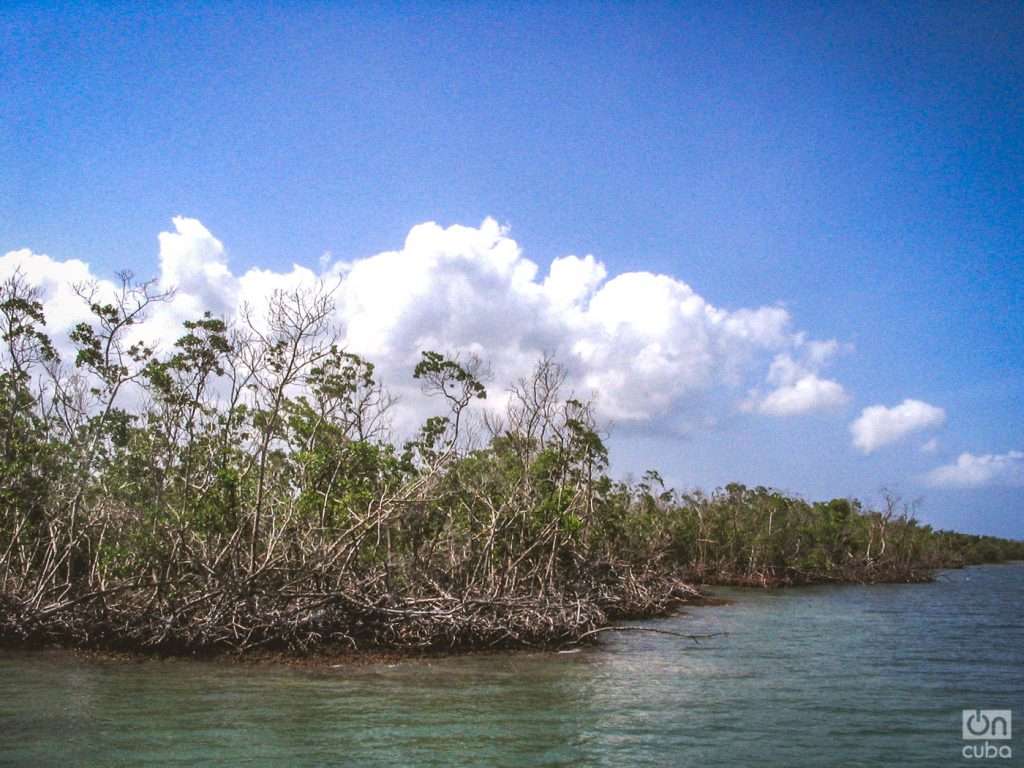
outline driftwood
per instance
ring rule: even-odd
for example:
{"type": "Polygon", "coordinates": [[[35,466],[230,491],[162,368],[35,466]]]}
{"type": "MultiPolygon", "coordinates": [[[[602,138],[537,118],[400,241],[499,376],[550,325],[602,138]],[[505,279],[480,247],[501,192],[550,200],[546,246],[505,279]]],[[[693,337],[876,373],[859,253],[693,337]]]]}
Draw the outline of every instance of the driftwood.
{"type": "Polygon", "coordinates": [[[661,634],[691,640],[695,642],[705,639],[711,639],[716,637],[727,636],[728,633],[721,632],[698,634],[690,634],[657,628],[625,625],[610,625],[603,627],[599,627],[588,631],[579,636],[578,641],[580,641],[604,632],[637,632],[661,634]]]}

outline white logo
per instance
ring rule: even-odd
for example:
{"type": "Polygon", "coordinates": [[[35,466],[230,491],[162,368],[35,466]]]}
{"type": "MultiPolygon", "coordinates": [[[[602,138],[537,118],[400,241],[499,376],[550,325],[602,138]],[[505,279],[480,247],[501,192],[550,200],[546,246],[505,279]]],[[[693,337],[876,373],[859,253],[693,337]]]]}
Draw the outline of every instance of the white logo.
{"type": "Polygon", "coordinates": [[[967,740],[980,740],[984,739],[1001,740],[1008,740],[1012,738],[1012,710],[977,710],[965,709],[962,713],[962,739],[967,740]]]}
{"type": "Polygon", "coordinates": [[[964,709],[962,713],[962,739],[969,742],[962,747],[962,756],[967,759],[1012,758],[1012,748],[1008,742],[1012,737],[1012,710],[1005,710],[964,709]]]}

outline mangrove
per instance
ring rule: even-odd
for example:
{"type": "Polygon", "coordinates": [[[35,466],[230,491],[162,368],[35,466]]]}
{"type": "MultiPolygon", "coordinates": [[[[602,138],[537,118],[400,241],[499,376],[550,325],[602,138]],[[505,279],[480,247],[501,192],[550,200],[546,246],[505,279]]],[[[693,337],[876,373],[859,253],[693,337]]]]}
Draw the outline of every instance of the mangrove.
{"type": "Polygon", "coordinates": [[[477,407],[487,395],[486,365],[477,358],[424,351],[412,374],[439,409],[408,441],[394,441],[387,418],[394,400],[375,374],[374,365],[340,346],[329,290],[317,288],[275,292],[264,312],[250,311],[232,325],[207,313],[185,322],[177,342],[163,353],[138,334],[148,310],[171,295],[123,273],[116,295],[100,295],[96,286],[77,286],[92,320],[76,325],[61,346],[48,337],[38,291],[17,273],[0,285],[0,643],[28,647],[49,645],[172,654],[244,653],[260,649],[305,655],[330,649],[427,651],[561,646],[595,639],[617,619],[660,616],[702,596],[701,586],[928,580],[935,569],[1024,557],[1024,543],[931,529],[893,496],[878,510],[846,498],[814,503],[770,488],[731,484],[709,493],[670,489],[654,470],[630,483],[611,479],[606,444],[591,404],[567,391],[567,372],[551,358],[539,359],[532,376],[511,386],[502,412],[477,407]]]}

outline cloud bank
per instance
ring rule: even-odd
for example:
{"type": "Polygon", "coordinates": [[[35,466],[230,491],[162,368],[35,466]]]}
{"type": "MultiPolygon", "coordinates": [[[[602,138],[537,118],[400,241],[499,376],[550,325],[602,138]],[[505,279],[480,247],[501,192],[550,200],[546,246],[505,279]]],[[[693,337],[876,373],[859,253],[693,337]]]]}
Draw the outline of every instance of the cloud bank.
{"type": "Polygon", "coordinates": [[[975,455],[969,452],[962,453],[954,463],[938,467],[925,475],[925,482],[933,487],[942,488],[975,488],[998,485],[1007,486],[1024,486],[1024,451],[1010,451],[1004,454],[991,454],[975,455]]]}
{"type": "Polygon", "coordinates": [[[945,421],[946,415],[943,409],[918,400],[906,399],[900,404],[891,408],[881,405],[876,405],[864,408],[859,418],[849,425],[853,439],[853,445],[868,455],[881,447],[898,441],[910,434],[926,429],[940,427],[945,421]]]}
{"type": "MultiPolygon", "coordinates": [[[[715,389],[737,391],[753,379],[766,380],[772,389],[756,396],[752,410],[776,417],[842,405],[848,398],[840,383],[818,377],[819,370],[835,352],[837,343],[808,341],[805,334],[794,330],[789,312],[775,305],[729,310],[715,306],[675,276],[631,271],[610,277],[607,268],[591,255],[556,257],[544,274],[497,222],[488,218],[478,227],[421,224],[411,229],[402,248],[347,262],[322,258],[314,269],[296,264],[283,272],[254,267],[238,275],[232,271],[224,245],[196,218],[174,217],[173,230],[159,234],[158,284],[176,290],[174,301],[154,308],[138,333],[167,347],[181,334],[181,322],[208,310],[231,321],[246,303],[258,311],[276,289],[315,284],[319,279],[334,288],[335,318],[346,348],[375,362],[388,385],[413,389],[409,374],[422,349],[477,353],[489,361],[495,373],[494,394],[499,396],[503,385],[527,374],[540,354],[550,352],[565,365],[578,395],[596,397],[600,415],[616,422],[645,422],[667,413],[678,403],[715,389]]],[[[49,330],[58,338],[89,313],[72,291],[73,283],[99,279],[82,260],[61,261],[23,249],[0,256],[0,278],[18,269],[42,289],[49,330]]]]}

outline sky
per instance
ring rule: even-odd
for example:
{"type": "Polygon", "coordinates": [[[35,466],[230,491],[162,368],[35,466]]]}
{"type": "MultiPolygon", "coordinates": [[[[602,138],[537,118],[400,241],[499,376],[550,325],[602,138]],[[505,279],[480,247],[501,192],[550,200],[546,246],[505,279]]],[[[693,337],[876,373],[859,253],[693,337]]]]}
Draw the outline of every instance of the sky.
{"type": "Polygon", "coordinates": [[[172,339],[174,324],[205,308],[231,317],[241,302],[262,303],[274,288],[327,277],[339,286],[337,318],[348,347],[373,359],[402,397],[399,427],[421,416],[407,370],[426,343],[450,352],[477,351],[492,362],[491,402],[545,350],[564,362],[577,393],[595,397],[620,477],[656,466],[674,486],[712,488],[731,481],[769,485],[812,498],[855,496],[877,503],[884,487],[916,504],[918,517],[938,527],[1024,538],[1024,10],[1020,3],[327,3],[55,4],[8,2],[0,6],[0,275],[19,268],[44,289],[51,329],[58,336],[78,317],[66,287],[74,279],[108,279],[122,267],[179,289],[175,304],[152,317],[152,334],[172,339]]]}

